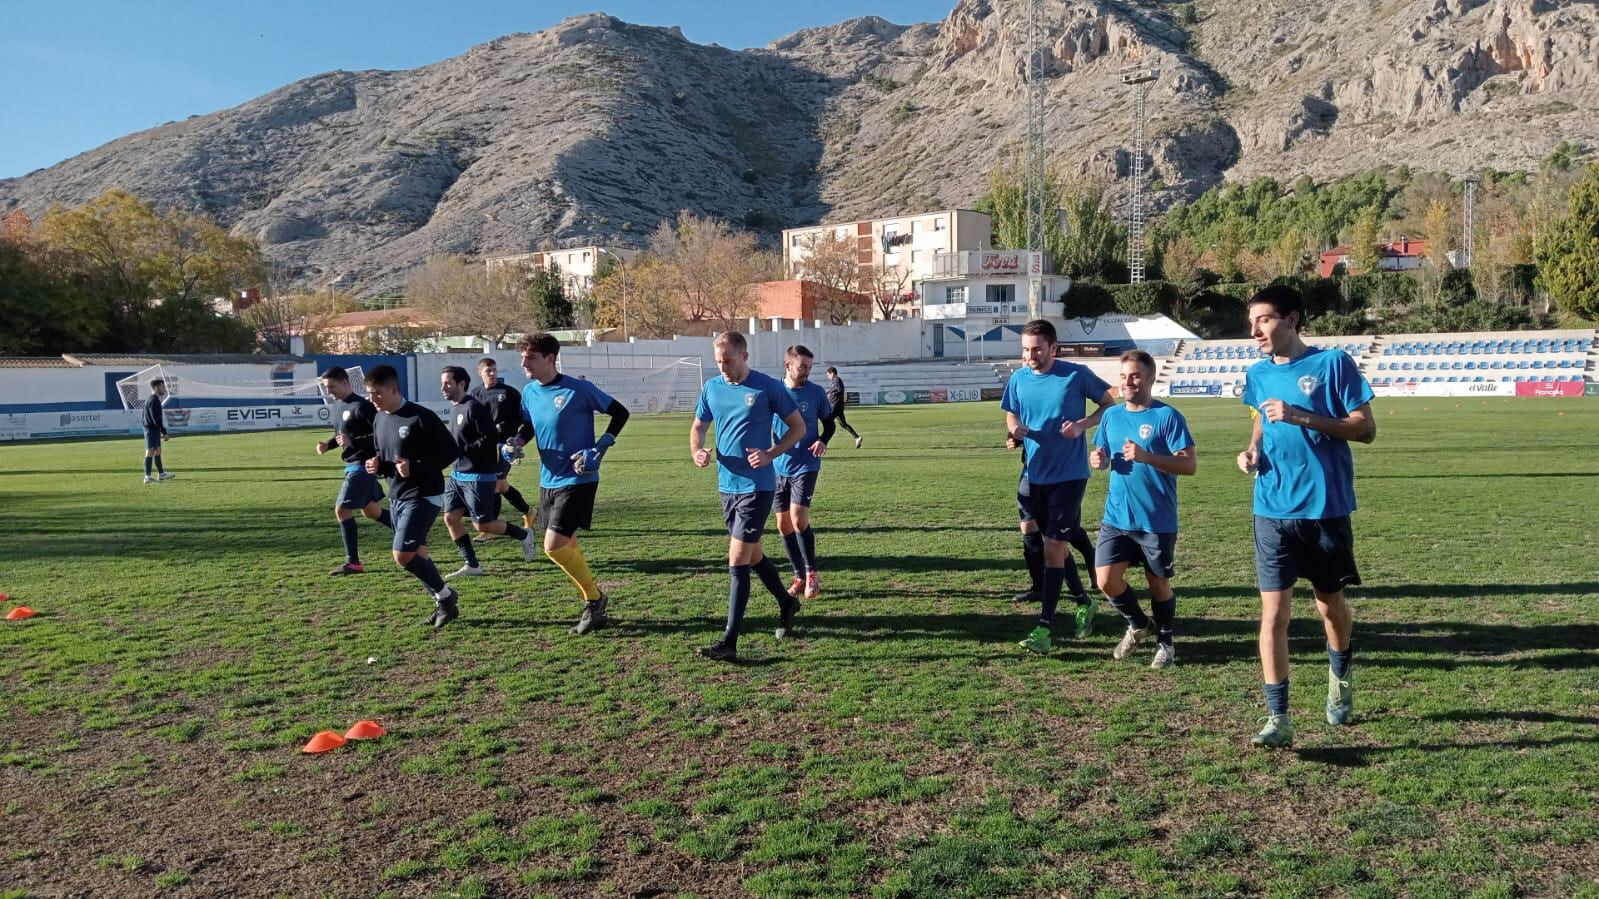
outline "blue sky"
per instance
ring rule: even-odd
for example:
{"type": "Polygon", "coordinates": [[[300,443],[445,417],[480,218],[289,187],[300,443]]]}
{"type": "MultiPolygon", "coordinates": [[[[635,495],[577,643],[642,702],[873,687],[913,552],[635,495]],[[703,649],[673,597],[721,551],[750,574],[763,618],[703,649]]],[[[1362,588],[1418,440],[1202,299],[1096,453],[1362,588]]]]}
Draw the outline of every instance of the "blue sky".
{"type": "Polygon", "coordinates": [[[601,10],[633,23],[680,26],[689,40],[738,48],[758,46],[802,28],[832,24],[857,16],[876,15],[901,24],[942,20],[955,0],[810,0],[792,4],[619,0],[601,6],[557,0],[516,3],[505,0],[454,3],[414,0],[291,0],[232,2],[228,0],[64,0],[44,3],[4,0],[0,21],[0,59],[5,67],[0,89],[0,178],[16,176],[56,163],[128,133],[233,106],[295,80],[332,69],[407,69],[454,56],[477,44],[509,33],[539,31],[571,15],[601,10]]]}

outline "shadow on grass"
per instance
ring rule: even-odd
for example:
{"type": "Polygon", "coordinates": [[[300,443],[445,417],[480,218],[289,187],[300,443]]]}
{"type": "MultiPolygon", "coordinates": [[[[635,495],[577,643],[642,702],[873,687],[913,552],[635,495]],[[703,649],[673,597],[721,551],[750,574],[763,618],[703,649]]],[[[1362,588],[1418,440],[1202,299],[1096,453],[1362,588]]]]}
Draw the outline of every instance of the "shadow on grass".
{"type": "Polygon", "coordinates": [[[1428,753],[1464,750],[1519,750],[1536,749],[1575,744],[1586,745],[1599,744],[1599,736],[1567,736],[1542,739],[1533,738],[1523,739],[1377,746],[1313,747],[1293,750],[1301,760],[1339,767],[1365,767],[1381,760],[1383,756],[1411,751],[1428,753]]]}

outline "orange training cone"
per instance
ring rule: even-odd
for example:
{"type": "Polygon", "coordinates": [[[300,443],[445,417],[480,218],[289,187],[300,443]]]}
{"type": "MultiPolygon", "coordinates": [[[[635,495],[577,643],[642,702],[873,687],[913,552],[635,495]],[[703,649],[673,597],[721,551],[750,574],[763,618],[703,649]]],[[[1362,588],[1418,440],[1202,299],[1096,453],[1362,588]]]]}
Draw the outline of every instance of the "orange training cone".
{"type": "Polygon", "coordinates": [[[354,740],[375,739],[383,736],[387,733],[377,722],[370,720],[363,720],[353,724],[345,734],[345,739],[354,740]]]}
{"type": "Polygon", "coordinates": [[[25,606],[18,606],[6,614],[6,620],[13,621],[24,620],[35,616],[36,612],[30,608],[25,606]]]}
{"type": "Polygon", "coordinates": [[[346,738],[333,731],[322,731],[314,735],[305,745],[302,751],[308,754],[318,754],[328,752],[347,743],[346,738]]]}

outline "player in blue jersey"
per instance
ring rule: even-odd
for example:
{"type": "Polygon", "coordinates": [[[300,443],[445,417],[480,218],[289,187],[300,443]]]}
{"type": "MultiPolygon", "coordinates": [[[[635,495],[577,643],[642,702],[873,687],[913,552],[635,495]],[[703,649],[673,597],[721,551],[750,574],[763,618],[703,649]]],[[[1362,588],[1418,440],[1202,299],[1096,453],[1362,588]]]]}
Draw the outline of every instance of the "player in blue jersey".
{"type": "Polygon", "coordinates": [[[1080,639],[1092,634],[1094,607],[1083,588],[1070,553],[1069,532],[1080,526],[1081,502],[1089,474],[1085,434],[1098,423],[1105,408],[1115,403],[1109,385],[1084,366],[1055,358],[1057,340],[1054,325],[1043,319],[1028,322],[1021,332],[1023,366],[1011,375],[1002,397],[1001,407],[1006,413],[1007,434],[1022,445],[1028,491],[1019,501],[1025,503],[1044,535],[1045,563],[1041,613],[1038,622],[1021,645],[1034,652],[1047,653],[1051,648],[1051,629],[1063,584],[1068,582],[1077,602],[1075,634],[1080,639]],[[1092,415],[1084,415],[1089,399],[1099,406],[1092,415]]]}
{"type": "Polygon", "coordinates": [[[608,597],[598,586],[578,544],[577,531],[591,528],[602,460],[629,419],[629,410],[588,380],[564,375],[557,369],[560,341],[545,332],[525,335],[518,343],[523,369],[529,379],[522,392],[523,415],[532,430],[540,461],[540,515],[545,523],[544,551],[581,591],[584,607],[571,633],[583,634],[607,624],[608,597]],[[594,415],[609,415],[607,430],[596,439],[594,432],[594,415]]]}
{"type": "Polygon", "coordinates": [[[1370,404],[1374,394],[1353,360],[1344,351],[1306,346],[1301,337],[1305,316],[1303,300],[1295,289],[1276,284],[1255,294],[1247,305],[1252,337],[1270,357],[1249,367],[1242,399],[1256,414],[1249,443],[1236,459],[1240,469],[1255,476],[1253,516],[1257,584],[1263,601],[1259,643],[1269,715],[1252,742],[1261,747],[1291,746],[1294,730],[1288,711],[1288,634],[1294,585],[1302,577],[1310,582],[1324,624],[1329,662],[1329,683],[1325,712],[1330,725],[1348,724],[1352,714],[1351,663],[1352,614],[1344,595],[1345,586],[1359,585],[1350,516],[1356,507],[1350,442],[1372,443],[1377,432],[1370,404]]]}
{"type": "MultiPolygon", "coordinates": [[[[813,600],[821,595],[814,536],[810,523],[810,508],[825,452],[835,429],[828,393],[819,385],[808,380],[815,356],[804,345],[793,345],[785,352],[785,384],[805,422],[805,434],[793,448],[773,461],[777,482],[774,503],[778,528],[794,572],[790,592],[813,600]]],[[[774,436],[783,437],[788,427],[781,417],[774,415],[772,423],[774,436]]]]}
{"type": "Polygon", "coordinates": [[[807,431],[804,417],[783,383],[749,367],[747,342],[743,334],[729,330],[714,340],[715,360],[721,374],[707,381],[702,388],[690,434],[690,455],[697,467],[706,468],[714,458],[719,467],[718,485],[730,538],[728,559],[730,579],[728,616],[724,634],[718,641],[699,650],[702,656],[719,661],[736,661],[739,628],[748,603],[753,572],[778,602],[781,616],[775,635],[780,640],[790,635],[801,601],[784,588],[778,568],[763,553],[761,540],[777,487],[773,461],[796,446],[807,431]],[[715,452],[704,448],[705,435],[713,421],[716,427],[715,452]],[[771,441],[774,416],[787,427],[774,446],[771,441]]]}
{"type": "Polygon", "coordinates": [[[463,567],[445,578],[481,576],[485,574],[464,521],[470,516],[473,529],[480,535],[506,535],[521,543],[524,560],[531,562],[536,558],[537,544],[534,534],[513,523],[499,519],[497,486],[502,458],[499,437],[500,430],[493,411],[470,392],[470,376],[462,366],[445,366],[441,373],[441,393],[452,405],[446,423],[458,452],[447,484],[443,509],[446,528],[463,559],[463,567]]]}
{"type": "Polygon", "coordinates": [[[315,444],[319,456],[339,447],[346,471],[334,507],[334,515],[339,524],[346,555],[345,563],[329,572],[336,577],[364,573],[358,549],[358,530],[354,514],[357,509],[366,517],[392,529],[390,513],[380,505],[385,496],[377,477],[366,471],[365,461],[376,455],[373,428],[378,409],[368,400],[356,393],[350,383],[348,372],[342,366],[332,366],[321,374],[321,385],[330,399],[329,405],[333,426],[333,437],[315,444]]]}
{"type": "Polygon", "coordinates": [[[1106,410],[1095,434],[1090,463],[1094,469],[1111,471],[1095,559],[1099,587],[1129,624],[1112,657],[1125,659],[1139,643],[1154,635],[1158,642],[1151,668],[1167,668],[1176,663],[1173,638],[1176,598],[1171,582],[1178,525],[1176,476],[1192,476],[1197,468],[1196,450],[1184,417],[1174,408],[1151,398],[1158,368],[1148,352],[1135,350],[1122,354],[1120,378],[1121,405],[1106,410]],[[1143,565],[1151,595],[1151,616],[1141,611],[1137,591],[1125,581],[1126,571],[1132,563],[1143,565]]]}

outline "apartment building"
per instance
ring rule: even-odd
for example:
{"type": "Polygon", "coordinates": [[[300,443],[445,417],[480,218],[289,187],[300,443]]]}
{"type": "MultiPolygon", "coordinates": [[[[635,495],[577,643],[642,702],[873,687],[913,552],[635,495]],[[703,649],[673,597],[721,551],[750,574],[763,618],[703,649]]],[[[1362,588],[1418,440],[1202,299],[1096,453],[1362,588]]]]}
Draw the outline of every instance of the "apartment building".
{"type": "Polygon", "coordinates": [[[907,296],[906,313],[920,316],[921,282],[934,276],[936,256],[963,251],[979,251],[992,249],[992,219],[987,214],[970,210],[949,209],[940,211],[789,229],[782,234],[783,265],[791,278],[802,278],[805,262],[812,248],[821,242],[833,239],[852,240],[863,281],[872,279],[875,274],[885,270],[905,275],[903,289],[907,296]]]}
{"type": "Polygon", "coordinates": [[[569,296],[579,296],[587,293],[592,286],[602,257],[610,257],[613,263],[619,260],[625,265],[633,262],[638,251],[626,248],[593,245],[589,246],[555,250],[501,255],[486,257],[485,262],[491,271],[505,265],[517,265],[529,272],[543,271],[553,269],[560,273],[565,293],[569,296]]]}

